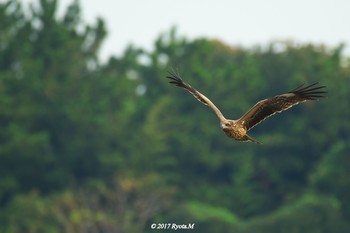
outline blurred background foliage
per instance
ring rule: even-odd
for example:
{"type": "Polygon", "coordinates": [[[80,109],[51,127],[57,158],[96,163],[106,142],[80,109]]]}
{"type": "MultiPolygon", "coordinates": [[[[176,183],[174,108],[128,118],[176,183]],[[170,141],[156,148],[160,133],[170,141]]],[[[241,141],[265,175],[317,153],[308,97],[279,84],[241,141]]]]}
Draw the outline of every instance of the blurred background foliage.
{"type": "Polygon", "coordinates": [[[175,27],[156,38],[152,52],[130,45],[121,57],[111,57],[104,65],[99,61],[98,51],[107,33],[103,19],[97,19],[93,25],[86,25],[81,18],[79,2],[75,1],[67,8],[63,18],[56,17],[57,0],[43,0],[26,15],[19,1],[11,0],[0,4],[0,233],[35,232],[151,232],[150,223],[195,223],[195,232],[240,232],[245,233],[350,232],[350,125],[349,121],[350,77],[349,57],[343,54],[343,45],[333,48],[322,45],[303,44],[287,41],[251,48],[233,47],[218,40],[203,38],[189,40],[177,34],[175,27]],[[265,144],[239,143],[225,136],[221,131],[215,114],[184,91],[169,85],[165,77],[171,66],[179,70],[185,80],[212,99],[228,118],[236,119],[259,100],[294,88],[302,84],[319,83],[327,86],[328,98],[295,107],[282,115],[276,115],[252,130],[251,135],[265,144]]]}

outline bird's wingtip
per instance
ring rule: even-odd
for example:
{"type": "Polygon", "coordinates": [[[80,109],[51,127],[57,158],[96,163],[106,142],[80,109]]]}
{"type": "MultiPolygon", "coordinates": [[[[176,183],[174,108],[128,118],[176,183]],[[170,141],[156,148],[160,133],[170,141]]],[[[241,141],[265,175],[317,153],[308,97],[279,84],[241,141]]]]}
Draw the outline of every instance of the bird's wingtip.
{"type": "Polygon", "coordinates": [[[180,87],[184,85],[184,83],[177,70],[176,70],[172,68],[169,70],[168,71],[168,75],[165,77],[171,80],[168,82],[177,86],[181,86],[180,87]]]}

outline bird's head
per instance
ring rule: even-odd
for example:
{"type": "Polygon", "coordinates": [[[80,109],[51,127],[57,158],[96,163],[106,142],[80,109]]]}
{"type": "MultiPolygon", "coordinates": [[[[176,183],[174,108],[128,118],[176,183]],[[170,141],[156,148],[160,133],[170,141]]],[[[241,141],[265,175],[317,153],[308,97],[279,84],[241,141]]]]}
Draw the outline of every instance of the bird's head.
{"type": "Polygon", "coordinates": [[[223,130],[231,128],[234,122],[230,120],[224,120],[226,121],[222,121],[220,124],[220,125],[223,130]]]}

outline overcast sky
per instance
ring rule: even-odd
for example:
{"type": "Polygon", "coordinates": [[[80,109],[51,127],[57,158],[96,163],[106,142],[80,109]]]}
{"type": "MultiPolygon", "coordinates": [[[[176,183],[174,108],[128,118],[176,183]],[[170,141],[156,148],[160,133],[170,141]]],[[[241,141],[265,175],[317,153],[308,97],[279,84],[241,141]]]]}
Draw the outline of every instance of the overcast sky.
{"type": "MultiPolygon", "coordinates": [[[[111,55],[121,55],[127,45],[131,43],[139,47],[151,50],[154,41],[161,32],[167,31],[173,26],[177,26],[179,34],[188,38],[207,37],[220,39],[231,45],[241,45],[245,46],[262,45],[275,40],[283,40],[290,39],[300,43],[308,42],[321,43],[333,46],[343,42],[350,45],[350,0],[238,0],[146,0],[80,0],[82,8],[82,15],[85,22],[90,24],[95,22],[98,16],[105,20],[109,34],[102,48],[101,57],[104,60],[111,55]]],[[[59,0],[61,13],[72,0],[59,0]]],[[[350,54],[348,47],[345,53],[350,54]]],[[[26,2],[38,0],[23,0],[26,2]]]]}

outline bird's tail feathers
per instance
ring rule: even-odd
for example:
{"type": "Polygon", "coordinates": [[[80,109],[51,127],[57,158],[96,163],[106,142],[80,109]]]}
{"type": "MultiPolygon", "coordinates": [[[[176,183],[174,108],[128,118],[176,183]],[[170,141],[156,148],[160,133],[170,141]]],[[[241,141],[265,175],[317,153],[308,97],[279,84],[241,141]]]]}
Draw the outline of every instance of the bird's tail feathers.
{"type": "Polygon", "coordinates": [[[248,135],[246,134],[244,139],[247,141],[253,142],[258,144],[262,144],[262,143],[252,138],[248,135]]]}

